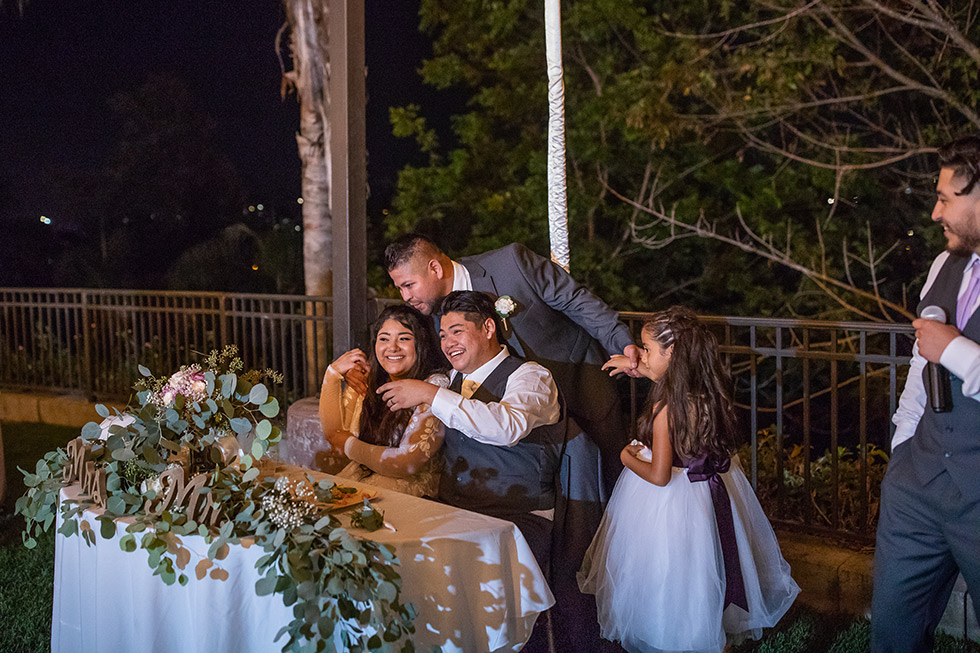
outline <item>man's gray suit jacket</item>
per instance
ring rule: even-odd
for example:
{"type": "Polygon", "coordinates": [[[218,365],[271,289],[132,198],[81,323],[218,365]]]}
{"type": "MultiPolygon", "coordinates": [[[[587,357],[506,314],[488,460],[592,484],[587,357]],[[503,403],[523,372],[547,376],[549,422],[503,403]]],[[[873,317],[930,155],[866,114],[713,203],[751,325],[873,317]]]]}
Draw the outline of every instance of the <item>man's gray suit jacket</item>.
{"type": "Polygon", "coordinates": [[[553,262],[516,243],[496,250],[460,259],[460,263],[469,271],[474,290],[498,296],[508,295],[516,301],[517,308],[507,319],[506,342],[517,355],[538,362],[549,370],[566,399],[569,411],[586,433],[596,435],[597,429],[613,410],[619,409],[613,381],[600,368],[611,354],[622,353],[625,347],[633,343],[629,330],[619,319],[617,313],[553,262]]]}

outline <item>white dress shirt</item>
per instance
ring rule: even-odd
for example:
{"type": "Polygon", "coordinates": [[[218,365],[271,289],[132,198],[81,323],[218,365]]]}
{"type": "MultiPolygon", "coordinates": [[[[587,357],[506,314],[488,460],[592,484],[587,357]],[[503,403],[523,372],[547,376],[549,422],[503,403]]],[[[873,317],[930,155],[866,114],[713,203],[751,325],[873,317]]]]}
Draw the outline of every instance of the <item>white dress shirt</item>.
{"type": "MultiPolygon", "coordinates": [[[[913,353],[905,387],[900,398],[898,407],[892,419],[897,428],[891,442],[892,451],[900,444],[913,436],[927,403],[927,395],[923,382],[922,374],[927,361],[919,354],[917,342],[913,348],[913,353]]],[[[940,358],[940,364],[963,381],[962,393],[966,397],[980,402],[980,344],[964,336],[958,336],[946,347],[940,358]]],[[[931,267],[925,283],[920,294],[920,300],[928,292],[949,256],[949,252],[944,252],[936,258],[931,267]]],[[[971,279],[971,264],[980,257],[974,252],[966,266],[960,288],[958,292],[958,298],[965,292],[971,279]]],[[[980,302],[979,297],[977,302],[970,309],[971,316],[980,302]]],[[[955,314],[947,319],[955,321],[955,314]]]]}
{"type": "MultiPolygon", "coordinates": [[[[464,382],[466,393],[462,394],[443,388],[438,389],[431,407],[432,413],[449,428],[453,428],[481,443],[498,446],[513,446],[526,436],[536,427],[556,423],[560,417],[558,391],[550,372],[538,363],[527,361],[511,374],[507,381],[505,391],[499,402],[487,403],[470,398],[475,391],[509,354],[506,346],[502,344],[500,353],[472,373],[465,376],[464,382]]],[[[453,371],[452,380],[459,372],[453,371]]]]}
{"type": "Polygon", "coordinates": [[[470,274],[466,268],[456,261],[452,261],[454,273],[453,280],[453,291],[469,291],[473,290],[472,282],[470,274]]]}

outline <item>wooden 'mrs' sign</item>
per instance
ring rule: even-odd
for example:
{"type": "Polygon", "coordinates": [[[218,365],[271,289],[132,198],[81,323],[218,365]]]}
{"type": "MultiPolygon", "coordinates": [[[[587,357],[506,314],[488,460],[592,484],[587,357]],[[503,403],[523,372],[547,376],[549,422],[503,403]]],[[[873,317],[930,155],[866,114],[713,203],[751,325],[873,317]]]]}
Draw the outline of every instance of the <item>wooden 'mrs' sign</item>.
{"type": "Polygon", "coordinates": [[[63,471],[63,482],[67,486],[78,482],[81,486],[81,495],[87,497],[101,508],[105,507],[107,497],[105,469],[97,468],[92,458],[92,445],[79,438],[75,438],[69,442],[66,448],[68,462],[63,471]]]}

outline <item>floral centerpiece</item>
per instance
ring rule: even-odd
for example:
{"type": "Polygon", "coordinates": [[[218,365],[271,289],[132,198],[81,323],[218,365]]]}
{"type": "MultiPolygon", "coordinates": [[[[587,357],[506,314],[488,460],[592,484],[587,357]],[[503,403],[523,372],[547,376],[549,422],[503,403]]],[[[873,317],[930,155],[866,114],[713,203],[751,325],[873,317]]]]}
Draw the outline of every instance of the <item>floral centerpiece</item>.
{"type": "MultiPolygon", "coordinates": [[[[35,536],[51,527],[59,511],[62,523],[59,532],[65,536],[80,535],[90,545],[97,541],[92,519],[105,539],[116,537],[116,518],[132,518],[118,544],[124,551],[147,550],[149,565],[166,584],[187,584],[191,572],[198,578],[226,579],[229,573],[220,566],[230,544],[260,545],[265,553],[256,566],[263,575],[254,588],[259,595],[278,593],[296,616],[279,634],[288,636],[283,651],[376,650],[400,641],[402,651],[411,651],[413,608],[399,602],[400,584],[395,553],[390,547],[354,536],[330,510],[356,490],[305,474],[298,478],[275,477],[263,460],[282,435],[272,420],[280,413],[279,401],[270,394],[266,381],[281,382],[281,375],[271,370],[245,370],[235,346],[228,346],[168,376],[155,377],[142,365],[135,387],[138,404],[114,415],[103,405],[95,407],[104,423],[89,422],[66,448],[47,453],[24,478],[29,491],[17,500],[16,509],[28,522],[23,536],[26,547],[36,546],[35,536]],[[201,536],[210,544],[207,555],[189,570],[191,554],[180,540],[188,536],[201,536]],[[80,482],[81,496],[61,500],[63,487],[80,482]]],[[[353,526],[377,529],[383,520],[365,498],[351,517],[353,526]]]]}

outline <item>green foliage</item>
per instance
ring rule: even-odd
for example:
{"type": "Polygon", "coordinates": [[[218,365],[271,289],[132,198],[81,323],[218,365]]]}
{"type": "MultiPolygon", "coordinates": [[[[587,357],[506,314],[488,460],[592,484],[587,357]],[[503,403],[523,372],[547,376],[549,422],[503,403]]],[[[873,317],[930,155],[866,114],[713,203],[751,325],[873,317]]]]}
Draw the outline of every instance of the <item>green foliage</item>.
{"type": "MultiPolygon", "coordinates": [[[[149,567],[166,585],[190,583],[190,550],[181,543],[184,536],[202,536],[209,546],[206,557],[194,567],[194,576],[224,580],[229,573],[220,566],[231,545],[260,545],[265,553],[256,566],[264,576],[256,585],[257,594],[281,593],[285,604],[294,606],[293,620],[282,629],[284,651],[328,650],[347,651],[378,650],[384,642],[404,641],[401,650],[410,651],[414,609],[399,602],[400,582],[393,549],[354,536],[326,511],[356,491],[325,480],[276,478],[263,464],[263,457],[283,436],[272,420],[279,414],[279,405],[263,381],[282,382],[282,376],[271,370],[245,370],[235,346],[228,346],[167,377],[154,377],[148,368],[139,365],[140,378],[135,385],[139,404],[114,417],[101,441],[102,426],[92,421],[80,433],[91,444],[91,459],[106,475],[106,510],[93,517],[91,498],[59,501],[68,457],[62,448],[48,453],[23,478],[28,491],[16,501],[16,511],[25,518],[24,545],[33,549],[61,511],[61,535],[77,535],[93,546],[99,535],[107,540],[116,536],[119,517],[131,519],[118,543],[123,551],[146,550],[149,567]],[[204,484],[192,500],[210,500],[221,512],[213,526],[195,521],[182,503],[158,503],[174,481],[161,474],[176,465],[188,471],[188,485],[197,474],[204,484]],[[237,455],[240,438],[253,434],[249,453],[237,455]]],[[[351,519],[367,528],[381,527],[381,516],[365,501],[351,519]]],[[[102,418],[111,417],[107,407],[95,407],[102,418]]]]}
{"type": "MultiPolygon", "coordinates": [[[[867,460],[867,481],[862,481],[860,452],[846,447],[838,447],[838,468],[837,483],[834,482],[832,454],[828,451],[813,461],[800,444],[788,444],[789,450],[778,451],[774,428],[769,428],[759,432],[757,460],[759,472],[756,493],[768,516],[789,521],[800,521],[806,526],[818,526],[838,529],[845,532],[873,534],[877,523],[881,482],[887,467],[888,454],[874,445],[868,445],[867,460]],[[803,475],[808,464],[811,478],[810,492],[806,492],[803,475]],[[775,475],[777,454],[781,457],[783,472],[781,480],[775,475]],[[833,510],[835,488],[838,501],[838,522],[834,523],[833,510]],[[862,516],[861,501],[867,499],[867,513],[862,516]]],[[[738,452],[744,469],[749,467],[751,459],[751,443],[746,443],[738,452]]]]}
{"type": "MultiPolygon", "coordinates": [[[[967,54],[863,4],[844,0],[780,18],[794,8],[746,2],[651,3],[628,0],[585,0],[562,7],[562,32],[565,74],[569,224],[573,274],[619,308],[645,309],[679,302],[716,313],[841,318],[899,319],[906,297],[942,240],[939,233],[918,233],[931,193],[929,147],[960,131],[953,106],[975,107],[978,97],[968,79],[978,70],[967,54]],[[898,71],[922,83],[922,88],[895,91],[896,82],[831,28],[838,19],[898,71]],[[900,33],[907,57],[892,39],[900,33]],[[676,218],[676,226],[649,211],[676,218]]],[[[416,139],[429,164],[402,169],[386,237],[416,229],[436,236],[450,254],[472,253],[519,240],[541,253],[548,251],[545,160],[547,111],[542,12],[540,3],[425,0],[420,11],[422,28],[434,37],[433,57],[421,67],[425,81],[435,87],[461,89],[470,94],[466,112],[454,118],[452,138],[438,141],[416,105],[391,111],[395,134],[416,139]]],[[[967,25],[958,2],[950,10],[952,24],[967,25]]]]}

